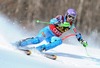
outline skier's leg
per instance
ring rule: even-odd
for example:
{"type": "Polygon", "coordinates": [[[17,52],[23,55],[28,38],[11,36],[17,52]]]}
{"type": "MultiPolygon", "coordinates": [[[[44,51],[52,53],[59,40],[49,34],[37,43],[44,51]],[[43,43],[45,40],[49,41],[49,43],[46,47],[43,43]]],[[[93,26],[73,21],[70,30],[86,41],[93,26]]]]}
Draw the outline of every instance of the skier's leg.
{"type": "Polygon", "coordinates": [[[30,48],[26,46],[28,45],[31,44],[36,44],[40,42],[39,37],[34,37],[36,38],[31,37],[33,38],[27,38],[23,40],[15,42],[14,45],[16,45],[18,49],[25,50],[26,50],[30,48]]]}
{"type": "Polygon", "coordinates": [[[23,48],[27,49],[27,45],[40,43],[41,42],[45,39],[50,37],[51,36],[52,36],[49,31],[48,27],[46,27],[42,29],[37,36],[38,37],[32,38],[28,38],[19,42],[19,46],[20,50],[21,48],[25,49],[23,48]]]}
{"type": "Polygon", "coordinates": [[[50,49],[54,48],[59,45],[62,44],[62,39],[61,39],[58,37],[52,37],[51,41],[52,42],[46,45],[46,44],[41,45],[35,48],[40,51],[46,50],[44,51],[46,51],[50,49]]]}
{"type": "Polygon", "coordinates": [[[41,31],[45,31],[44,30],[43,28],[34,39],[34,37],[30,38],[27,38],[17,42],[19,46],[23,46],[22,47],[32,44],[37,44],[43,41],[44,37],[41,32],[41,31]]]}
{"type": "Polygon", "coordinates": [[[36,44],[41,42],[39,39],[39,37],[34,37],[36,38],[31,37],[33,38],[27,38],[21,41],[19,41],[19,45],[23,47],[24,46],[26,46],[30,44],[36,44]]]}

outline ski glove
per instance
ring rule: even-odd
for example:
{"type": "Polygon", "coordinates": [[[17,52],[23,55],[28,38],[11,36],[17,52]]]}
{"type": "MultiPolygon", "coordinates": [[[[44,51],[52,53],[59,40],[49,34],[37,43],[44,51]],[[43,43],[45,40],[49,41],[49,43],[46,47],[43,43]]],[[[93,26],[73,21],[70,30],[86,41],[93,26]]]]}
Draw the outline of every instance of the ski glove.
{"type": "Polygon", "coordinates": [[[62,27],[66,27],[70,28],[70,26],[71,26],[69,22],[63,22],[65,23],[61,23],[60,26],[62,27]]]}
{"type": "Polygon", "coordinates": [[[88,45],[88,43],[87,42],[83,40],[82,42],[81,40],[81,44],[85,47],[89,46],[88,45]]]}

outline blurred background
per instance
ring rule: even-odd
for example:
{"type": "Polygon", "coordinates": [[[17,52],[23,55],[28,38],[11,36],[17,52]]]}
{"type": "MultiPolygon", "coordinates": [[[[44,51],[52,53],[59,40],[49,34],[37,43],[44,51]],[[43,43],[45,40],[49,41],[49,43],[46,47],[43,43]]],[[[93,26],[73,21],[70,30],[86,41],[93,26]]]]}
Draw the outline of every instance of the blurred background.
{"type": "MultiPolygon", "coordinates": [[[[64,15],[67,9],[70,8],[74,8],[77,12],[78,16],[77,19],[78,19],[77,23],[74,24],[76,24],[76,28],[81,32],[86,34],[87,35],[91,35],[95,41],[99,41],[100,39],[99,40],[100,34],[100,0],[0,0],[0,12],[1,14],[5,14],[7,16],[13,21],[17,21],[18,24],[25,28],[27,28],[25,29],[32,32],[33,29],[37,31],[41,29],[42,27],[48,25],[46,24],[39,24],[34,21],[36,20],[40,20],[45,22],[49,22],[49,20],[57,15],[62,14],[60,15],[64,15]]],[[[1,21],[0,23],[2,23],[1,21]]],[[[15,22],[13,22],[15,23],[17,23],[15,22]]]]}

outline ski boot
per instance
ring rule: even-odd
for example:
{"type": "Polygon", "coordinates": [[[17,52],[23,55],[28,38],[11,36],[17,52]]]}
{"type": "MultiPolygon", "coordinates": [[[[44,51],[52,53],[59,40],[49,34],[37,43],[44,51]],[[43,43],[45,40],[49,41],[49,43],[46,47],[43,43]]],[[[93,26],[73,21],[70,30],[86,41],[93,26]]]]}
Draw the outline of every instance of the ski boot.
{"type": "Polygon", "coordinates": [[[46,45],[43,45],[39,46],[35,48],[37,52],[44,56],[44,57],[54,60],[58,59],[57,58],[57,56],[53,54],[46,53],[43,51],[46,51],[45,46],[46,45]]]}
{"type": "Polygon", "coordinates": [[[28,47],[22,47],[21,44],[22,41],[18,41],[12,44],[16,46],[18,50],[23,51],[24,51],[26,55],[31,55],[32,53],[29,49],[28,47]]]}

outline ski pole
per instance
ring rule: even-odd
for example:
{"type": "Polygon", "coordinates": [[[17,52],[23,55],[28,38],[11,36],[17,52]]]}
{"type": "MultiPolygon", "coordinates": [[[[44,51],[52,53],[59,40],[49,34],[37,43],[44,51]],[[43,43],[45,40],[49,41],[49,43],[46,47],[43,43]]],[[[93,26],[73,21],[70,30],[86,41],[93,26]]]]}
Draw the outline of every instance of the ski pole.
{"type": "Polygon", "coordinates": [[[85,49],[87,56],[91,57],[90,56],[88,52],[86,46],[85,49]]]}
{"type": "MultiPolygon", "coordinates": [[[[62,40],[64,40],[72,36],[75,36],[75,34],[72,34],[68,35],[62,38],[62,40]]],[[[85,49],[87,56],[91,57],[90,56],[88,52],[86,46],[85,49]]]]}
{"type": "Polygon", "coordinates": [[[44,22],[39,20],[35,20],[36,23],[48,24],[50,23],[48,22],[44,22]]]}
{"type": "Polygon", "coordinates": [[[86,47],[88,46],[87,42],[83,40],[82,42],[81,40],[81,44],[85,47],[86,54],[89,56],[88,52],[86,47]]]}

